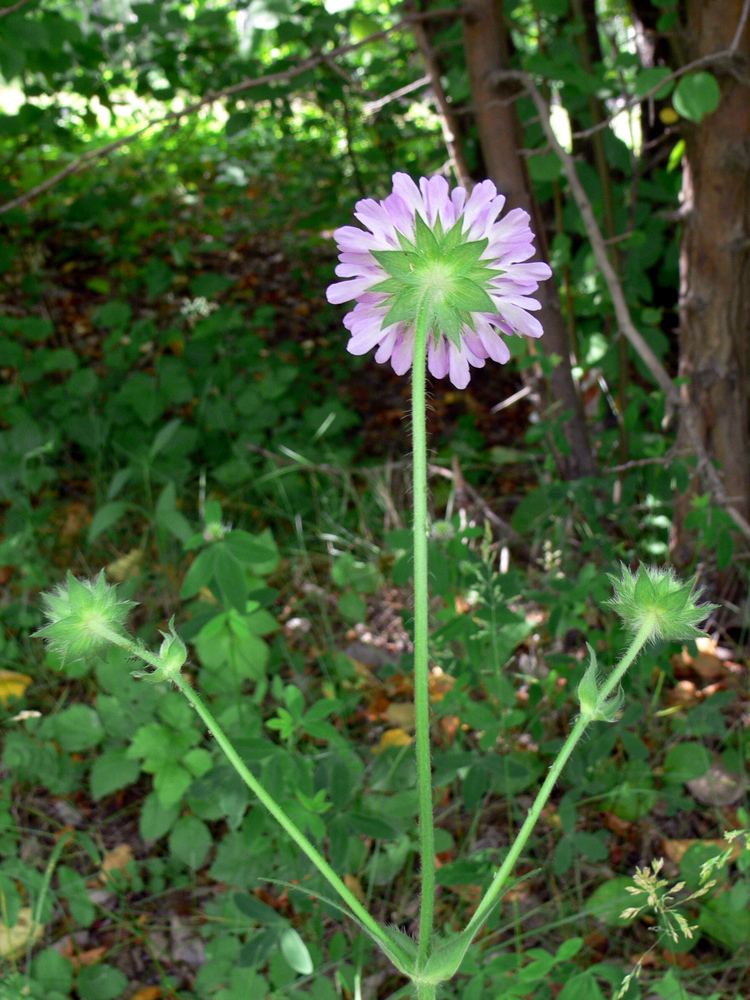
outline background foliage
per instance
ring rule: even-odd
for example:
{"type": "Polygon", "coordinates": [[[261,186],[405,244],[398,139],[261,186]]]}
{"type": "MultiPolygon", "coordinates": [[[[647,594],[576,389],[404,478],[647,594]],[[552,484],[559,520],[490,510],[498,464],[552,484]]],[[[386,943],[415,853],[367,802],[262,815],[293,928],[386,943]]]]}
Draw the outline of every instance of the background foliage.
{"type": "MultiPolygon", "coordinates": [[[[28,637],[40,623],[38,593],[65,575],[105,573],[140,604],[131,627],[149,644],[172,616],[192,652],[191,675],[254,772],[381,918],[413,931],[416,792],[411,733],[408,488],[403,467],[408,386],[370,360],[347,357],[341,317],[323,295],[333,275],[332,229],[349,221],[357,197],[386,195],[394,169],[426,176],[447,166],[440,117],[406,10],[386,2],[31,0],[0,7],[0,200],[6,204],[0,246],[0,700],[4,726],[0,810],[0,946],[5,966],[0,995],[89,1000],[392,997],[403,985],[338,912],[316,893],[317,876],[249,797],[177,693],[133,680],[122,654],[62,665],[28,637]],[[14,200],[63,172],[54,184],[14,206],[14,200]]],[[[609,297],[559,159],[548,147],[531,99],[515,95],[529,173],[540,204],[599,474],[568,481],[557,470],[568,445],[541,385],[555,361],[516,341],[508,368],[478,372],[466,393],[434,384],[431,414],[434,758],[441,925],[469,914],[570,725],[587,640],[610,666],[624,642],[605,604],[616,563],[667,559],[675,493],[688,487],[691,460],[677,454],[665,398],[639,357],[622,349],[609,297]]],[[[640,957],[645,969],[627,997],[746,997],[750,915],[747,853],[722,867],[714,894],[685,906],[694,937],[659,937],[665,914],[621,921],[633,868],[664,855],[669,878],[694,888],[723,831],[747,824],[748,706],[742,590],[732,592],[701,649],[653,647],[630,672],[624,715],[577,750],[511,889],[453,985],[455,997],[590,1000],[610,995],[640,957]]],[[[634,11],[619,1],[584,9],[563,0],[506,3],[512,65],[531,73],[552,103],[560,136],[572,126],[578,171],[612,250],[634,321],[671,376],[677,374],[678,216],[683,133],[713,111],[721,96],[708,69],[671,81],[669,64],[644,65],[634,11]]],[[[455,5],[432,5],[423,21],[473,177],[484,175],[455,5]]],[[[696,563],[715,600],[730,566],[743,579],[745,556],[726,511],[699,492],[687,520],[697,537],[696,563]]],[[[660,2],[656,31],[673,32],[679,11],[660,2]]]]}

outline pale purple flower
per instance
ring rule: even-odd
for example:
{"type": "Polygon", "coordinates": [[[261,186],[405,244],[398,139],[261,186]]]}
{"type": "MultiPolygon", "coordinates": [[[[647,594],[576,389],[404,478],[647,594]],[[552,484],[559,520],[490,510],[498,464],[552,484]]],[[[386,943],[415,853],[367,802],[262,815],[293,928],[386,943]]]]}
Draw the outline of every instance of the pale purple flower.
{"type": "Polygon", "coordinates": [[[376,361],[382,363],[390,360],[396,374],[404,374],[412,367],[414,348],[414,327],[417,308],[427,289],[430,302],[430,330],[427,343],[427,364],[431,375],[441,378],[448,375],[455,386],[462,389],[469,383],[470,367],[483,367],[487,357],[504,364],[511,354],[501,335],[519,334],[537,338],[544,331],[532,312],[542,307],[534,297],[539,282],[552,276],[548,264],[528,261],[535,254],[529,214],[517,207],[498,220],[506,200],[489,180],[477,184],[469,196],[462,186],[451,191],[444,177],[420,178],[419,187],[404,172],[393,175],[393,192],[380,203],[368,198],[357,203],[355,216],[365,229],[345,225],[333,233],[340,251],[336,274],[342,279],[327,288],[327,300],[335,305],[356,299],[355,307],[343,319],[351,335],[346,349],[358,356],[377,346],[376,361]]]}

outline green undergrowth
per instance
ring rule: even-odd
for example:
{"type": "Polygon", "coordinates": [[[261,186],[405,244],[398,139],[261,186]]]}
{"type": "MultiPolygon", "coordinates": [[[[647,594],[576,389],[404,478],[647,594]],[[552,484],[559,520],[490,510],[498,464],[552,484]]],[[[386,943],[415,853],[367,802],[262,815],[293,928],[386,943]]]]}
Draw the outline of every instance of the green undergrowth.
{"type": "MultiPolygon", "coordinates": [[[[382,921],[415,932],[417,804],[411,732],[410,613],[411,547],[403,467],[369,453],[359,430],[381,403],[356,392],[363,367],[345,356],[339,318],[323,300],[331,272],[330,248],[313,230],[295,238],[275,214],[275,230],[232,214],[218,221],[208,195],[186,200],[164,193],[171,213],[144,211],[133,228],[114,237],[79,205],[63,255],[42,215],[10,224],[16,255],[6,263],[9,292],[0,321],[0,405],[2,798],[0,802],[0,902],[7,977],[0,996],[88,1000],[392,997],[405,985],[330,901],[313,867],[280,833],[227,765],[179,693],[134,679],[122,652],[63,664],[28,637],[41,623],[38,594],[72,571],[82,578],[103,570],[124,597],[138,602],[129,627],[150,646],[172,617],[191,653],[187,671],[255,776],[382,921]]],[[[565,444],[553,419],[520,426],[506,445],[485,446],[470,409],[435,430],[430,544],[432,696],[439,929],[465,924],[571,725],[588,641],[606,671],[625,644],[611,612],[607,576],[620,562],[661,561],[667,551],[671,498],[690,470],[668,457],[659,396],[635,383],[623,419],[637,465],[593,479],[560,482],[550,455],[565,444]],[[449,474],[455,456],[474,493],[469,501],[449,474]]],[[[674,941],[658,912],[623,921],[634,869],[666,853],[670,878],[694,889],[724,830],[748,822],[743,792],[726,803],[700,797],[695,786],[713,764],[730,777],[744,771],[748,758],[746,673],[687,692],[695,651],[660,645],[643,655],[625,679],[625,709],[614,725],[597,724],[575,753],[505,896],[444,996],[473,1000],[594,1000],[612,995],[633,963],[649,952],[642,986],[633,980],[627,999],[747,996],[750,885],[747,852],[727,859],[712,893],[684,906],[694,934],[674,941]]],[[[722,516],[699,501],[692,524],[723,561],[732,547],[722,516]]],[[[617,451],[618,438],[601,415],[595,431],[604,466],[617,451]]]]}

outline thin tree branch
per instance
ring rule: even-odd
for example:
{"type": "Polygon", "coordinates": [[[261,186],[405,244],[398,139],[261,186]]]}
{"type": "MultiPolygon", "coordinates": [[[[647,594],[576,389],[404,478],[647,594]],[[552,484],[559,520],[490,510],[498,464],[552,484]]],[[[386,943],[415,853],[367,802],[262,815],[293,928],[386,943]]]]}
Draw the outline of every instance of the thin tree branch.
{"type": "Polygon", "coordinates": [[[367,102],[363,106],[362,111],[364,117],[370,117],[381,110],[389,103],[425,87],[430,86],[430,80],[429,76],[425,76],[404,86],[376,100],[367,102]]]}
{"type": "Polygon", "coordinates": [[[721,479],[706,450],[699,432],[697,419],[692,404],[682,396],[666,370],[636,327],[631,317],[622,286],[610,261],[603,236],[596,219],[592,205],[578,176],[574,160],[557,139],[551,124],[549,107],[530,75],[519,71],[502,71],[493,75],[497,81],[516,80],[525,88],[536,106],[541,124],[550,147],[560,159],[579,211],[598,266],[605,280],[612,302],[619,329],[640,356],[657,384],[663,390],[669,408],[679,412],[688,433],[691,445],[698,460],[698,471],[702,474],[714,502],[723,508],[746,538],[750,540],[750,523],[728,501],[721,479]]]}
{"type": "Polygon", "coordinates": [[[0,8],[0,18],[8,15],[13,13],[21,8],[32,0],[17,0],[17,2],[9,7],[0,8]]]}
{"type": "Polygon", "coordinates": [[[622,112],[626,112],[655,97],[664,86],[697,69],[713,65],[725,68],[730,73],[741,83],[746,86],[750,85],[750,79],[746,71],[742,72],[742,62],[736,55],[736,44],[739,40],[750,4],[750,0],[745,0],[738,31],[730,48],[716,53],[711,53],[700,57],[667,75],[642,95],[630,98],[625,101],[602,122],[584,130],[576,131],[570,137],[576,139],[589,137],[602,129],[610,126],[614,118],[622,112]]]}
{"type": "MultiPolygon", "coordinates": [[[[395,25],[372,34],[358,42],[350,43],[304,60],[296,66],[284,71],[244,80],[217,91],[209,91],[201,98],[178,111],[172,111],[161,117],[152,119],[130,135],[83,154],[71,161],[68,165],[46,180],[18,197],[0,206],[0,216],[20,206],[49,190],[66,177],[134,140],[150,129],[165,125],[187,117],[209,104],[227,97],[234,96],[263,85],[285,83],[302,75],[310,70],[335,58],[366,46],[377,40],[403,30],[411,30],[411,22],[425,20],[425,15],[406,15],[395,25]]],[[[433,12],[440,16],[458,16],[458,12],[433,12]]]]}
{"type": "Polygon", "coordinates": [[[444,140],[455,176],[460,184],[470,192],[473,183],[461,140],[457,120],[442,84],[440,70],[434,50],[431,45],[424,27],[420,21],[414,21],[411,26],[413,34],[425,65],[440,119],[444,140]]]}
{"type": "Polygon", "coordinates": [[[744,0],[743,8],[740,17],[739,23],[732,42],[729,49],[729,53],[734,54],[739,46],[740,41],[745,27],[750,9],[750,0],[744,0]]]}

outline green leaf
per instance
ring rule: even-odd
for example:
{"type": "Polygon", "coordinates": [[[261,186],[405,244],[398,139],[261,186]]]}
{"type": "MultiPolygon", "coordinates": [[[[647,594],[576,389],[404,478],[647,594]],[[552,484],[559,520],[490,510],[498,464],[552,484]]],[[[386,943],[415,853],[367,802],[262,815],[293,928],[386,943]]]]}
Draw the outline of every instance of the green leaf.
{"type": "Polygon", "coordinates": [[[153,459],[165,449],[176,433],[182,424],[182,419],[174,419],[169,421],[166,425],[159,430],[154,439],[149,450],[149,458],[153,459]]]}
{"type": "Polygon", "coordinates": [[[558,997],[558,1000],[606,1000],[593,974],[587,971],[573,976],[567,979],[563,988],[558,997]]]}
{"type": "Polygon", "coordinates": [[[420,977],[426,984],[437,985],[450,979],[455,975],[471,943],[472,937],[466,933],[453,935],[448,941],[441,944],[430,956],[420,977]]]}
{"type": "Polygon", "coordinates": [[[247,574],[245,570],[226,545],[222,542],[215,545],[214,568],[214,575],[223,604],[227,607],[232,607],[241,614],[245,611],[248,597],[248,583],[247,574]]]}
{"type": "Polygon", "coordinates": [[[583,938],[577,937],[572,937],[561,944],[558,948],[555,956],[556,962],[568,961],[574,957],[580,950],[584,943],[583,938]]]}
{"type": "Polygon", "coordinates": [[[309,952],[300,935],[291,927],[285,927],[280,934],[279,941],[281,953],[291,968],[296,972],[303,975],[308,975],[312,973],[314,968],[309,952]]]}
{"type": "MultiPolygon", "coordinates": [[[[465,277],[471,270],[476,269],[479,275],[490,269],[485,265],[477,265],[489,242],[487,238],[481,240],[461,243],[446,253],[444,248],[443,253],[445,262],[454,276],[459,277],[465,277]]],[[[454,226],[451,231],[451,235],[456,232],[458,226],[454,226]]]]}
{"type": "MultiPolygon", "coordinates": [[[[638,97],[642,97],[654,88],[666,77],[671,75],[671,70],[665,66],[655,66],[646,68],[637,73],[634,84],[634,94],[638,97]]],[[[667,97],[674,87],[674,81],[670,81],[658,90],[653,96],[656,100],[661,100],[667,97]]]]}
{"type": "Polygon", "coordinates": [[[698,743],[680,743],[673,747],[667,752],[664,763],[664,776],[666,780],[675,783],[683,783],[702,776],[709,770],[711,763],[710,755],[704,746],[698,743]]]}
{"type": "Polygon", "coordinates": [[[194,535],[193,529],[186,517],[176,509],[176,490],[174,482],[170,481],[164,488],[157,502],[155,512],[155,519],[158,526],[168,531],[185,545],[194,535]]]}
{"type": "Polygon", "coordinates": [[[717,566],[719,570],[726,570],[731,563],[734,555],[734,542],[731,533],[726,527],[722,527],[719,532],[716,547],[716,552],[717,566]]]}
{"type": "Polygon", "coordinates": [[[180,592],[180,597],[184,600],[194,596],[213,579],[216,556],[216,545],[211,545],[198,554],[193,562],[184,579],[180,592]]]}
{"type": "Polygon", "coordinates": [[[135,782],[140,774],[140,766],[137,760],[127,757],[125,748],[118,747],[106,750],[97,759],[92,766],[89,776],[89,781],[92,798],[98,800],[135,782]]]}
{"type": "Polygon", "coordinates": [[[223,541],[227,548],[238,561],[251,565],[268,562],[278,557],[278,550],[270,537],[255,536],[244,530],[238,529],[229,532],[223,541]]]}
{"type": "Polygon", "coordinates": [[[675,109],[682,117],[697,123],[701,121],[704,116],[713,112],[718,106],[721,96],[721,90],[715,77],[710,73],[702,71],[683,76],[678,83],[673,94],[672,102],[675,109]]]}
{"type": "Polygon", "coordinates": [[[79,752],[97,745],[104,738],[104,729],[96,711],[90,706],[79,704],[63,710],[45,719],[44,734],[56,740],[66,752],[79,752]]]}
{"type": "Polygon", "coordinates": [[[68,959],[64,957],[53,947],[48,947],[38,954],[34,960],[32,969],[34,980],[43,986],[45,998],[55,990],[60,990],[67,996],[71,990],[73,979],[73,965],[68,959]]]}
{"type": "Polygon", "coordinates": [[[194,871],[202,867],[212,846],[212,837],[207,825],[201,820],[193,816],[186,816],[176,822],[170,833],[169,840],[170,853],[194,871]]]}
{"type": "Polygon", "coordinates": [[[554,153],[548,153],[531,156],[528,161],[528,168],[530,176],[535,182],[546,181],[553,181],[559,178],[562,172],[562,165],[558,156],[554,153]]]}
{"type": "Polygon", "coordinates": [[[97,537],[117,523],[128,509],[130,505],[125,500],[107,502],[97,510],[88,529],[87,538],[88,544],[91,545],[97,537]]]}
{"type": "Polygon", "coordinates": [[[633,896],[625,890],[633,884],[632,879],[623,876],[608,880],[597,887],[586,902],[585,912],[596,917],[608,926],[623,926],[630,922],[619,917],[622,912],[633,905],[633,896]]]}
{"type": "Polygon", "coordinates": [[[160,839],[171,827],[179,815],[179,805],[173,804],[167,807],[163,806],[155,792],[151,792],[145,799],[140,818],[139,831],[144,840],[151,841],[160,839]]]}
{"type": "Polygon", "coordinates": [[[233,902],[243,915],[249,918],[252,923],[257,923],[264,926],[285,925],[286,921],[275,909],[259,900],[254,896],[248,893],[234,893],[233,902]]]}
{"type": "Polygon", "coordinates": [[[128,978],[118,969],[105,963],[82,968],[79,973],[77,981],[77,992],[81,1000],[116,1000],[123,995],[129,987],[128,978]]]}
{"type": "MultiPolygon", "coordinates": [[[[414,268],[419,259],[416,254],[405,251],[372,251],[372,254],[381,266],[391,277],[395,283],[386,288],[378,288],[383,291],[398,291],[404,283],[411,285],[418,283],[418,276],[415,272],[414,268]]],[[[382,281],[381,285],[386,283],[382,281]]]]}
{"type": "Polygon", "coordinates": [[[165,762],[154,775],[154,788],[161,804],[164,808],[175,805],[181,799],[194,779],[191,773],[179,763],[173,762],[165,762]]]}

